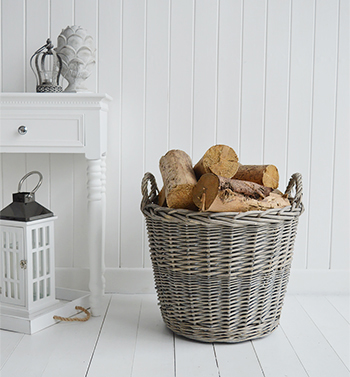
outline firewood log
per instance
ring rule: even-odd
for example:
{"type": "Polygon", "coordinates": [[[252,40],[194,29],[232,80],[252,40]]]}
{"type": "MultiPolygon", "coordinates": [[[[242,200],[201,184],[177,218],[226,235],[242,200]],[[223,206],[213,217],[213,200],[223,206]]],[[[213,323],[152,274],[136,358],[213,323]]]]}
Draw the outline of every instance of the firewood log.
{"type": "Polygon", "coordinates": [[[214,145],[206,151],[206,152],[203,156],[194,167],[197,179],[199,179],[203,174],[208,173],[213,173],[219,176],[230,178],[234,176],[238,169],[239,164],[237,155],[235,151],[230,147],[225,145],[214,145]]]}
{"type": "Polygon", "coordinates": [[[166,202],[165,191],[164,186],[163,186],[158,195],[158,205],[164,207],[168,206],[166,204],[166,202]]]}
{"type": "Polygon", "coordinates": [[[196,177],[192,165],[191,159],[184,151],[178,150],[169,150],[160,160],[159,165],[164,185],[165,196],[168,207],[173,208],[180,208],[197,210],[197,207],[193,204],[192,193],[193,189],[197,183],[196,177]]]}
{"type": "Polygon", "coordinates": [[[257,183],[261,185],[275,189],[279,186],[279,176],[278,169],[273,165],[243,165],[239,164],[238,170],[232,178],[247,181],[251,181],[257,183]]]}
{"type": "Polygon", "coordinates": [[[274,191],[270,188],[262,186],[253,182],[242,181],[233,179],[227,179],[211,174],[204,174],[199,180],[193,191],[193,200],[196,205],[201,211],[220,212],[243,212],[255,210],[265,210],[273,208],[279,208],[284,207],[290,204],[288,200],[280,192],[274,191]]]}

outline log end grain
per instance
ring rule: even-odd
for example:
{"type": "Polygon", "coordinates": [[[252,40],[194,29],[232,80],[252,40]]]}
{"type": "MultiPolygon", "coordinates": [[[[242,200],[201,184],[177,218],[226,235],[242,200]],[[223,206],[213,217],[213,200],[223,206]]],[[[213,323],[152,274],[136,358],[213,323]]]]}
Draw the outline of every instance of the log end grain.
{"type": "Polygon", "coordinates": [[[235,151],[231,147],[224,145],[219,144],[211,147],[206,152],[199,162],[195,165],[194,170],[198,180],[204,173],[213,173],[219,176],[230,178],[237,172],[239,165],[238,161],[238,157],[235,151]]]}
{"type": "Polygon", "coordinates": [[[269,187],[273,189],[277,188],[279,184],[279,175],[277,167],[273,165],[242,165],[240,164],[237,171],[233,177],[235,179],[254,182],[264,186],[269,187]]]}
{"type": "Polygon", "coordinates": [[[275,189],[278,187],[279,183],[279,175],[277,167],[273,165],[267,165],[263,175],[262,182],[263,185],[267,187],[271,187],[271,188],[275,189]]]}
{"type": "Polygon", "coordinates": [[[202,175],[198,182],[193,190],[193,202],[200,210],[205,211],[209,209],[216,197],[218,193],[220,182],[219,178],[216,175],[209,173],[202,175]]]}

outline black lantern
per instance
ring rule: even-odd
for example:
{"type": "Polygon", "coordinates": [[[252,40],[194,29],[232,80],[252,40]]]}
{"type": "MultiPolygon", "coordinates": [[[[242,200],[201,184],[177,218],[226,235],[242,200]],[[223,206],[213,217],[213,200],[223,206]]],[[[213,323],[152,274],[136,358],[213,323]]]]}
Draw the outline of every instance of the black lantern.
{"type": "Polygon", "coordinates": [[[30,60],[30,65],[36,77],[37,82],[36,91],[39,92],[62,92],[62,86],[59,85],[59,80],[61,72],[62,64],[61,58],[57,54],[54,50],[54,47],[50,39],[47,39],[46,44],[37,50],[33,55],[30,60]],[[34,70],[33,63],[35,61],[35,68],[34,70]]]}
{"type": "Polygon", "coordinates": [[[0,300],[0,328],[28,333],[32,333],[45,326],[45,322],[39,319],[44,310],[56,305],[55,292],[54,235],[54,222],[56,218],[52,212],[36,202],[34,194],[41,184],[42,176],[40,172],[32,171],[24,176],[18,184],[18,193],[13,194],[13,202],[0,212],[0,300]],[[33,174],[39,174],[40,180],[36,187],[30,192],[21,192],[21,187],[25,179],[33,174]]]}

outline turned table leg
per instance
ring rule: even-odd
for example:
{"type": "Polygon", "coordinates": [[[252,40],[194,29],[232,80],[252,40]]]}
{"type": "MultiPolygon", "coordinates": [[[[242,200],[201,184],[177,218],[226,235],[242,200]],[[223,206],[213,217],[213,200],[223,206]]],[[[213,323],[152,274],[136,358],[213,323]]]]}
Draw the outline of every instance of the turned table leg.
{"type": "Polygon", "coordinates": [[[88,160],[87,171],[88,206],[88,227],[87,231],[90,274],[89,286],[90,292],[90,297],[91,311],[93,316],[98,316],[102,314],[102,299],[104,292],[105,285],[104,272],[104,247],[105,221],[104,217],[105,213],[105,163],[103,159],[92,160],[88,160]]]}

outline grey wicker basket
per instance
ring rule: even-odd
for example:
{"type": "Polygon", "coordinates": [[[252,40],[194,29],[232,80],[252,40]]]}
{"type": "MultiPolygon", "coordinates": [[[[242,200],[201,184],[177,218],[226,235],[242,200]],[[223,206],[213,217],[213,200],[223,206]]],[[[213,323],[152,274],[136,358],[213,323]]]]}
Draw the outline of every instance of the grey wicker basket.
{"type": "Polygon", "coordinates": [[[302,196],[302,178],[298,172],[292,176],[286,190],[292,204],[288,207],[263,211],[212,213],[167,208],[157,205],[158,190],[154,176],[150,173],[146,173],[142,181],[142,196],[141,211],[145,215],[155,284],[163,320],[170,330],[185,337],[205,342],[239,342],[259,338],[269,334],[278,326],[290,272],[293,250],[297,229],[298,220],[303,211],[302,196]],[[294,186],[296,195],[290,197],[294,186]]]}

